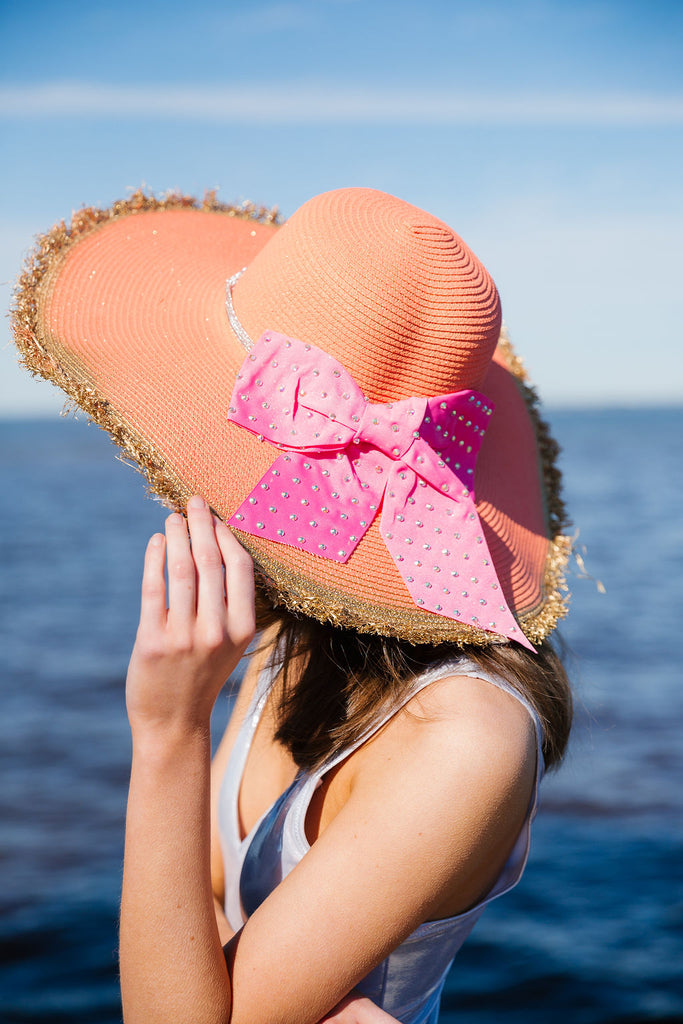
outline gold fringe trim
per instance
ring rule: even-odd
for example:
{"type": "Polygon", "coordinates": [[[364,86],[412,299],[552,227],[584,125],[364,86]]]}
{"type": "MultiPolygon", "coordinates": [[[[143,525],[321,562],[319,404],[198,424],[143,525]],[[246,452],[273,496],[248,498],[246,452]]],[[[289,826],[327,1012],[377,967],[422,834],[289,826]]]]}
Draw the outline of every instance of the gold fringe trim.
{"type": "Polygon", "coordinates": [[[89,382],[85,373],[79,381],[72,359],[68,368],[60,363],[58,346],[44,338],[40,318],[40,302],[51,279],[72,247],[84,237],[107,223],[142,212],[161,210],[194,209],[278,226],[281,222],[277,207],[268,208],[248,202],[236,206],[217,201],[215,190],[206,192],[202,200],[172,192],[159,199],[138,189],[128,199],[116,201],[109,209],[83,208],[74,213],[69,224],[62,220],[46,233],[38,238],[34,249],[27,258],[15,288],[10,313],[13,336],[20,356],[20,362],[32,375],[44,378],[64,391],[69,401],[83,410],[96,425],[107,431],[122,451],[122,459],[146,476],[148,490],[163,499],[173,508],[183,509],[192,492],[172,471],[163,457],[119,415],[89,382]]]}
{"type": "MultiPolygon", "coordinates": [[[[35,249],[28,257],[16,286],[11,309],[12,332],[22,363],[29,372],[54,383],[101,428],[107,431],[122,453],[122,458],[145,476],[149,491],[181,511],[193,492],[170,468],[164,457],[116,412],[82,374],[80,381],[72,364],[68,369],[58,359],[58,347],[43,337],[39,312],[41,296],[72,246],[86,235],[112,220],[150,210],[193,209],[277,225],[281,223],[277,208],[270,209],[247,202],[237,207],[219,202],[214,191],[207,192],[202,201],[173,192],[160,199],[138,190],[129,199],[116,201],[109,209],[85,208],[75,212],[68,226],[63,220],[38,239],[35,249]]],[[[252,548],[250,537],[240,533],[240,541],[254,556],[258,586],[272,604],[344,628],[382,635],[399,637],[414,643],[449,643],[484,645],[508,643],[505,637],[421,611],[376,606],[347,595],[342,605],[338,593],[300,579],[284,566],[252,548]]],[[[571,539],[561,533],[568,523],[560,495],[561,477],[556,461],[559,449],[538,411],[537,393],[528,385],[526,373],[503,328],[499,344],[507,366],[518,382],[536,431],[552,535],[544,575],[544,595],[538,607],[520,617],[521,628],[532,643],[540,643],[567,613],[568,592],[564,574],[571,551],[571,539]]]]}

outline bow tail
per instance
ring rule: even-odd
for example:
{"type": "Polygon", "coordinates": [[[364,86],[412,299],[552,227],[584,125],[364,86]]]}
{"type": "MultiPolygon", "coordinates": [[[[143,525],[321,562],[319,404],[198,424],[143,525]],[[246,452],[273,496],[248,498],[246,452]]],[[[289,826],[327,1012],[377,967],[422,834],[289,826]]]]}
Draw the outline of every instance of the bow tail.
{"type": "Polygon", "coordinates": [[[530,650],[534,650],[508,607],[498,580],[476,508],[471,498],[454,499],[430,487],[410,470],[397,471],[386,491],[380,528],[382,536],[412,598],[418,607],[516,641],[530,650]]]}
{"type": "Polygon", "coordinates": [[[229,525],[249,534],[294,547],[340,563],[346,562],[355,549],[376,515],[382,492],[361,480],[345,451],[331,458],[327,453],[287,451],[281,454],[230,519],[229,525]]]}

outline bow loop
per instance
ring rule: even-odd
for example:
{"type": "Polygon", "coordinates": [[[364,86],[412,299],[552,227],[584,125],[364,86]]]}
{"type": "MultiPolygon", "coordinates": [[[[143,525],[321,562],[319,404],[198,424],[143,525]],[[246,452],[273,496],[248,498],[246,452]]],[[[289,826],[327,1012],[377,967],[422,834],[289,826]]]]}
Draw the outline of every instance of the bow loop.
{"type": "Polygon", "coordinates": [[[427,402],[426,398],[411,398],[385,404],[366,403],[361,418],[355,438],[356,442],[365,442],[394,459],[401,459],[420,435],[420,427],[424,419],[427,402]]]}
{"type": "Polygon", "coordinates": [[[280,448],[280,456],[231,518],[230,525],[248,533],[345,563],[381,509],[380,533],[416,606],[513,639],[533,650],[505,602],[476,509],[473,491],[476,459],[493,407],[479,392],[463,391],[432,398],[410,398],[386,404],[369,403],[349,373],[332,357],[311,345],[268,331],[253,348],[237,376],[229,413],[230,419],[280,448]]]}

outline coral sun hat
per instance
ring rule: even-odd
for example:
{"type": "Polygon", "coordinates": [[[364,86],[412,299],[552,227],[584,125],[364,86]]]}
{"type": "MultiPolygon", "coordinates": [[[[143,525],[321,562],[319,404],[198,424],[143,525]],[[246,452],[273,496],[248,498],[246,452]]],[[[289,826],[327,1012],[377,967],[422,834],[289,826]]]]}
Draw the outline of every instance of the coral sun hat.
{"type": "Polygon", "coordinates": [[[569,552],[553,442],[536,411],[535,398],[502,329],[498,294],[489,274],[460,238],[444,222],[402,201],[371,189],[351,188],[322,194],[307,202],[282,227],[268,210],[220,205],[210,193],[202,204],[176,195],[161,201],[139,193],[107,210],[83,209],[41,239],[19,282],[12,311],[15,339],[27,368],[59,385],[144,470],[152,490],[182,509],[191,494],[201,493],[252,554],[260,582],[272,602],[333,624],[416,642],[494,643],[514,639],[526,646],[542,641],[567,610],[563,572],[569,552]]]}

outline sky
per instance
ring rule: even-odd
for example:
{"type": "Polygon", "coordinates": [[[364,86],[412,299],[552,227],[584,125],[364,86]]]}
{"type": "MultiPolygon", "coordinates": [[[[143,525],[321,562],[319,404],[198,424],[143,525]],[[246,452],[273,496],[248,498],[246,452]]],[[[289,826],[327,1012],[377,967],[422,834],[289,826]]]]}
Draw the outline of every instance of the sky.
{"type": "MultiPolygon", "coordinates": [[[[513,342],[548,406],[679,404],[683,401],[683,287],[683,3],[660,0],[468,0],[223,0],[112,2],[0,0],[0,302],[9,308],[13,283],[35,236],[82,205],[107,206],[141,185],[158,194],[173,188],[195,196],[215,187],[225,202],[248,199],[291,213],[310,196],[337,187],[361,184],[393,193],[439,216],[461,234],[496,279],[513,342]]],[[[6,319],[0,328],[0,416],[54,415],[63,405],[61,392],[17,369],[6,319]]]]}

